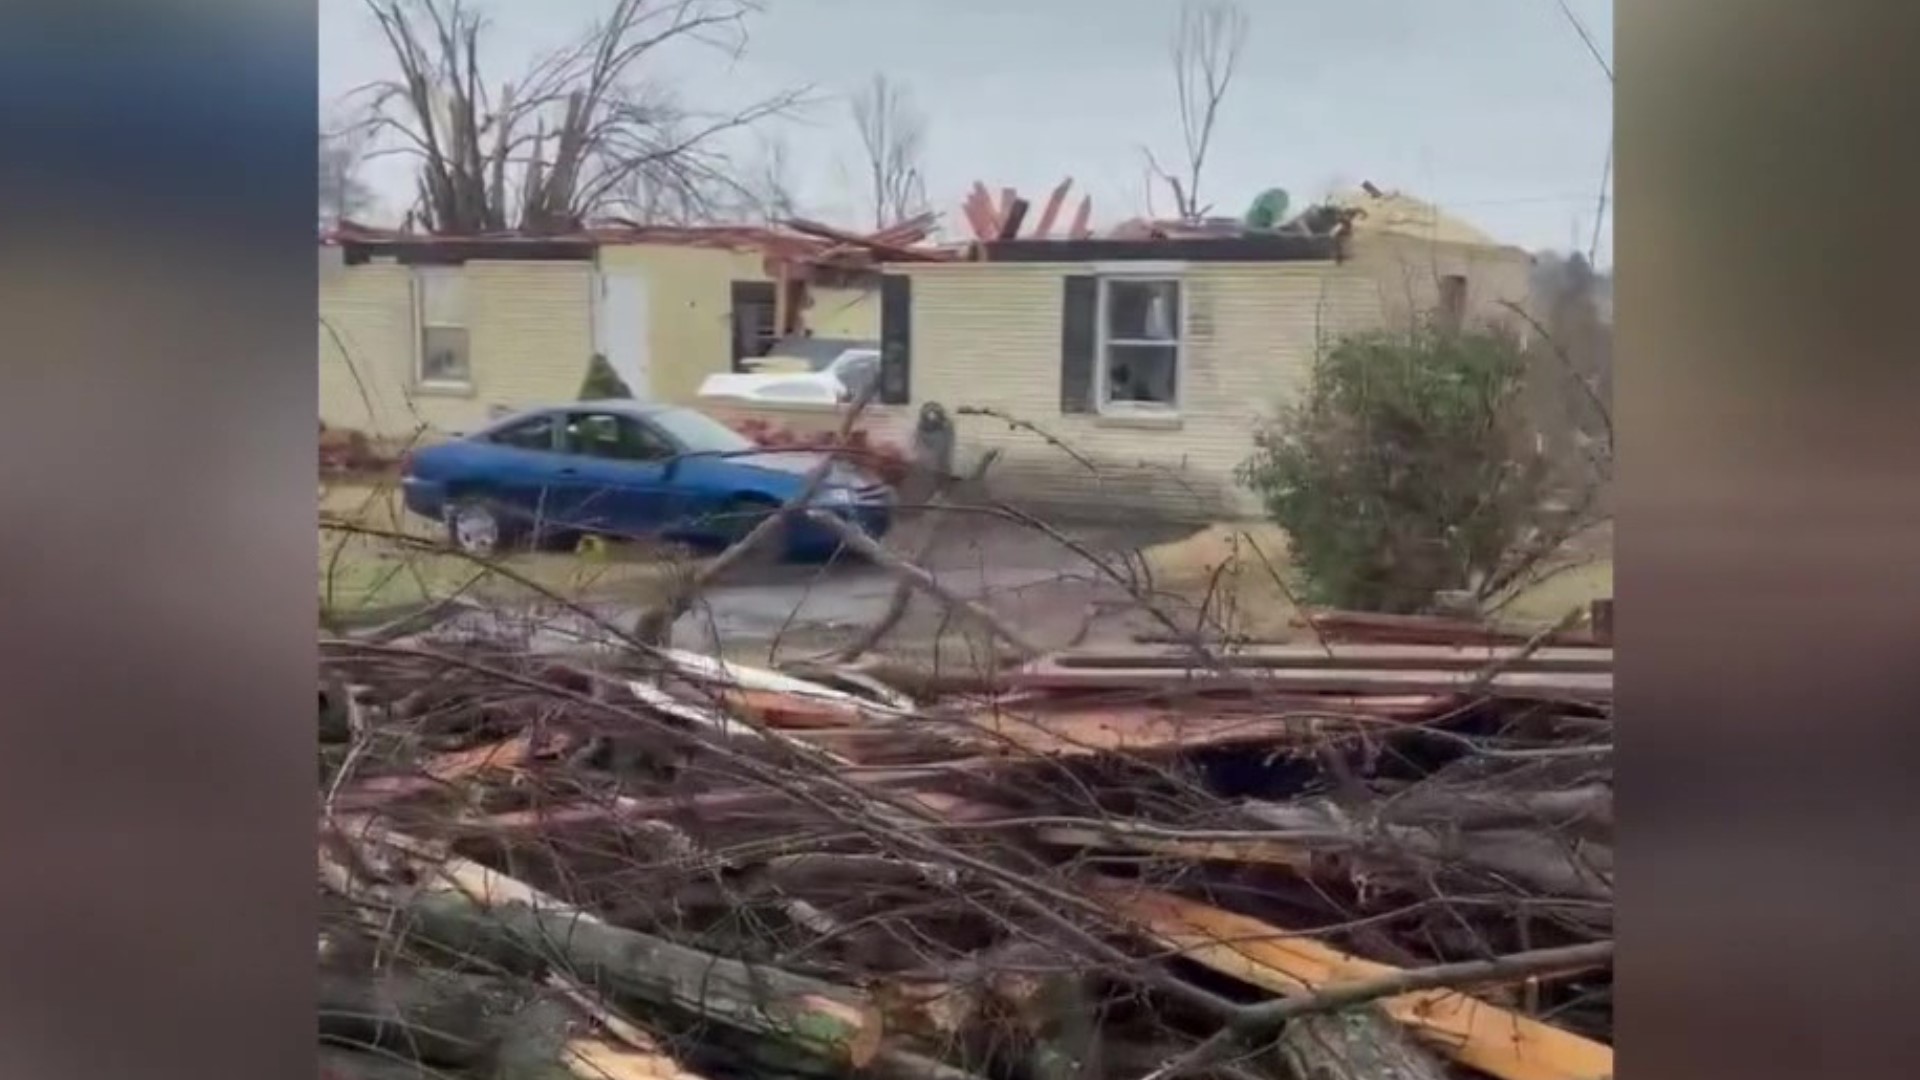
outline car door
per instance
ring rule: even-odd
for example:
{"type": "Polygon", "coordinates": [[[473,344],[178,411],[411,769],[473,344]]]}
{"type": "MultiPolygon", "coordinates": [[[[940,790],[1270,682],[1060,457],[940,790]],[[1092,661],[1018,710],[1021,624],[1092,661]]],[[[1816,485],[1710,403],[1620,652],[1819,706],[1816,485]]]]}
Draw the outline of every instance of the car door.
{"type": "Polygon", "coordinates": [[[482,491],[505,510],[526,521],[556,517],[558,469],[562,464],[559,453],[559,420],[554,414],[539,414],[497,429],[480,440],[486,447],[485,455],[466,487],[482,491]]]}
{"type": "Polygon", "coordinates": [[[569,412],[563,436],[564,466],[561,472],[561,493],[558,502],[572,527],[626,537],[643,538],[658,532],[670,520],[673,510],[667,473],[676,451],[670,442],[634,416],[614,411],[581,410],[569,412]]]}

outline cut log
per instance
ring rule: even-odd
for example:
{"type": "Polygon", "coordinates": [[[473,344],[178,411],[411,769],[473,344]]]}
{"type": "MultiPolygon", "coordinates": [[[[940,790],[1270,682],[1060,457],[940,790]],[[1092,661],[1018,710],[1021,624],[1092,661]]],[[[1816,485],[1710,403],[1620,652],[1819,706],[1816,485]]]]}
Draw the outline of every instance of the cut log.
{"type": "Polygon", "coordinates": [[[1289,1022],[1282,1031],[1276,1049],[1288,1073],[1297,1080],[1447,1080],[1447,1073],[1437,1060],[1407,1037],[1399,1026],[1373,1006],[1365,1006],[1331,1014],[1302,1016],[1289,1022]]]}
{"type": "Polygon", "coordinates": [[[318,979],[318,1031],[321,1037],[354,1046],[385,1050],[431,1065],[462,1067],[486,1060],[493,1047],[498,1016],[511,1012],[525,995],[513,993],[505,982],[472,977],[405,975],[362,976],[322,970],[318,979]]]}
{"type": "Polygon", "coordinates": [[[446,1080],[446,1072],[392,1054],[357,1051],[323,1044],[318,1047],[318,1080],[446,1080]]]}
{"type": "MultiPolygon", "coordinates": [[[[865,1067],[878,1051],[883,1021],[865,994],[816,979],[721,957],[655,936],[610,925],[510,877],[462,859],[446,858],[436,865],[415,857],[414,864],[421,884],[410,900],[334,877],[350,895],[376,903],[401,901],[413,934],[452,953],[513,954],[525,964],[554,964],[585,984],[598,986],[685,1018],[723,1025],[754,1037],[783,1044],[840,1066],[865,1067]]],[[[379,842],[409,853],[425,848],[416,841],[388,834],[379,842]]]]}

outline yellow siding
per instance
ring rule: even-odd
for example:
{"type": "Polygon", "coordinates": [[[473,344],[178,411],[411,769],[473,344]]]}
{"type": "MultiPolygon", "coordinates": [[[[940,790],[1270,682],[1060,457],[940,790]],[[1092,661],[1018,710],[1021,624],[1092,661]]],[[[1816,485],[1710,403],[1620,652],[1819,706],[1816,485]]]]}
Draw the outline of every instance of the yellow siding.
{"type": "Polygon", "coordinates": [[[880,314],[878,286],[868,289],[814,287],[810,289],[811,304],[804,313],[804,324],[816,337],[870,340],[877,340],[880,332],[880,314]]]}
{"type": "Polygon", "coordinates": [[[1503,301],[1526,306],[1531,300],[1531,255],[1519,249],[1479,245],[1441,243],[1383,234],[1357,234],[1352,240],[1350,265],[1364,270],[1379,281],[1385,316],[1394,326],[1406,326],[1410,313],[1430,310],[1438,303],[1439,279],[1453,274],[1466,277],[1469,322],[1511,322],[1514,317],[1503,301]]]}
{"type": "Polygon", "coordinates": [[[589,263],[475,261],[461,268],[466,279],[473,387],[470,392],[420,388],[415,381],[416,344],[410,269],[389,263],[333,268],[322,274],[319,300],[320,418],[330,425],[360,430],[374,436],[404,438],[423,430],[430,435],[469,431],[485,423],[495,409],[516,409],[575,397],[592,353],[590,296],[593,270],[589,263]]]}
{"type": "Polygon", "coordinates": [[[953,413],[959,405],[990,408],[1036,425],[1073,449],[1070,455],[1039,436],[986,416],[958,419],[963,460],[993,446],[1002,451],[989,484],[1000,497],[1115,514],[1146,510],[1170,516],[1202,518],[1251,511],[1251,501],[1233,480],[1233,469],[1252,452],[1251,431],[1261,416],[1299,391],[1310,371],[1317,335],[1379,322],[1379,291],[1362,269],[1330,264],[1193,264],[1184,273],[1188,318],[1179,419],[1152,421],[1060,413],[1060,323],[1064,275],[1088,268],[1054,265],[965,264],[914,269],[912,380],[914,402],[938,401],[953,413]]]}
{"type": "Polygon", "coordinates": [[[656,400],[691,404],[706,376],[731,370],[732,350],[731,282],[768,280],[761,252],[664,244],[607,245],[600,250],[600,263],[608,273],[644,271],[650,299],[648,329],[650,396],[656,400]]]}

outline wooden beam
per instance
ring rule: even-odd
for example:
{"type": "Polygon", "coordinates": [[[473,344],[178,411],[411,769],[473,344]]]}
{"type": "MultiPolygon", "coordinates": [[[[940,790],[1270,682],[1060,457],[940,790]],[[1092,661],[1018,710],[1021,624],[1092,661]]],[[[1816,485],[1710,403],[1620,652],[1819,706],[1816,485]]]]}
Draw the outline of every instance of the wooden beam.
{"type": "Polygon", "coordinates": [[[1033,237],[1041,239],[1047,238],[1064,204],[1065,199],[1073,181],[1071,177],[1066,177],[1051,193],[1044,207],[1040,218],[1033,233],[1033,237]]]}
{"type": "Polygon", "coordinates": [[[1073,239],[1087,239],[1090,235],[1089,227],[1091,206],[1090,195],[1083,195],[1068,231],[1068,238],[1073,239]]]}
{"type": "MultiPolygon", "coordinates": [[[[1300,995],[1395,974],[1401,969],[1345,954],[1317,940],[1199,902],[1121,882],[1103,880],[1088,889],[1091,895],[1162,943],[1203,966],[1279,995],[1300,995]]],[[[1450,989],[1426,989],[1385,997],[1378,1003],[1385,1013],[1435,1050],[1470,1067],[1503,1080],[1593,1080],[1614,1075],[1613,1048],[1482,1000],[1450,989]]]]}
{"type": "Polygon", "coordinates": [[[1011,240],[1017,238],[1021,226],[1029,208],[1029,204],[1025,199],[1016,197],[1008,213],[1002,222],[1000,231],[997,238],[1001,240],[1011,240]]]}

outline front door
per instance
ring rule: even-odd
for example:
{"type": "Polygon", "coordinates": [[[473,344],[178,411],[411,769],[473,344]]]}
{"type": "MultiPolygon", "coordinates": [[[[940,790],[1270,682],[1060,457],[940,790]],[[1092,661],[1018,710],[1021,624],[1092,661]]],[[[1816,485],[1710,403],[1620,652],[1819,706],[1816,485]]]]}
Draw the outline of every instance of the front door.
{"type": "Polygon", "coordinates": [[[674,510],[666,475],[676,451],[658,432],[634,417],[620,412],[581,410],[568,414],[563,445],[567,460],[561,476],[564,493],[559,497],[568,521],[576,527],[631,539],[649,538],[667,525],[674,510]]]}
{"type": "Polygon", "coordinates": [[[636,399],[647,400],[652,392],[649,350],[649,302],[648,279],[644,273],[633,271],[602,273],[599,278],[600,296],[596,307],[595,346],[636,399]]]}

